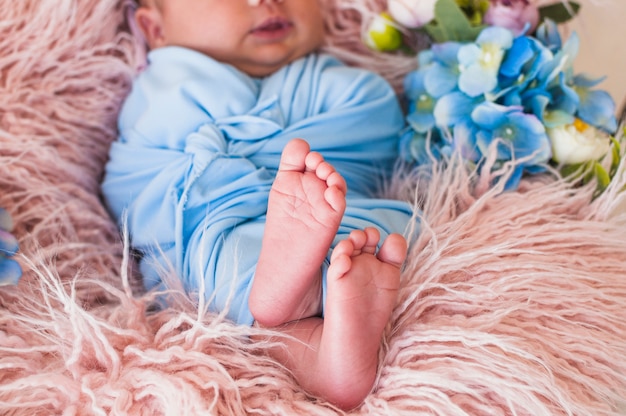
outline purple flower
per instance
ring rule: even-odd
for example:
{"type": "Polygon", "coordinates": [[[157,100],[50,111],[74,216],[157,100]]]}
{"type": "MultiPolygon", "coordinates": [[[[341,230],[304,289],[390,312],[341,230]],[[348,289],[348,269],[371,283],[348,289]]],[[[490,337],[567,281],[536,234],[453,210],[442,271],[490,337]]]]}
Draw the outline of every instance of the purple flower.
{"type": "Polygon", "coordinates": [[[534,1],[524,0],[491,0],[491,4],[484,17],[484,22],[490,25],[503,27],[512,31],[516,36],[524,33],[527,31],[531,33],[535,30],[539,22],[540,16],[538,8],[534,1]]]}

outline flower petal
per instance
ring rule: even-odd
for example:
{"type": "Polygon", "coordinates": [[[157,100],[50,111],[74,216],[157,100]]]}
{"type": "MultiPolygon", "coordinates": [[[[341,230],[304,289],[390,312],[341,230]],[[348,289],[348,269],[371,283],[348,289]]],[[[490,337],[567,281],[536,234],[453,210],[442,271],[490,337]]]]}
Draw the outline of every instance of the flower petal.
{"type": "Polygon", "coordinates": [[[531,114],[527,114],[520,111],[514,111],[507,114],[507,122],[517,127],[534,135],[539,135],[545,133],[545,129],[543,125],[539,119],[535,116],[531,114]]]}
{"type": "Polygon", "coordinates": [[[477,106],[471,113],[472,120],[479,126],[484,129],[494,130],[506,122],[506,117],[505,112],[507,111],[507,107],[501,106],[490,102],[486,102],[477,106]]]}
{"type": "Polygon", "coordinates": [[[546,128],[553,128],[573,123],[575,118],[573,115],[567,112],[559,110],[551,110],[544,113],[542,120],[546,128]]]}
{"type": "Polygon", "coordinates": [[[425,75],[424,86],[429,95],[436,97],[440,97],[456,89],[458,77],[452,70],[438,63],[434,63],[428,70],[425,75]]]}
{"type": "Polygon", "coordinates": [[[596,86],[605,80],[607,77],[605,76],[597,78],[591,78],[585,74],[579,74],[573,77],[573,84],[579,87],[582,87],[588,89],[596,86]]]}
{"type": "Polygon", "coordinates": [[[20,266],[15,260],[4,258],[0,255],[0,286],[17,285],[22,275],[22,271],[20,266]]]}
{"type": "Polygon", "coordinates": [[[536,115],[542,121],[546,111],[553,97],[546,91],[540,88],[535,88],[537,89],[532,89],[525,92],[522,97],[522,101],[525,109],[536,115]]]}
{"type": "Polygon", "coordinates": [[[485,71],[477,65],[472,65],[464,70],[461,74],[458,81],[459,89],[469,96],[474,97],[493,91],[497,86],[498,82],[496,73],[485,71]]]}
{"type": "Polygon", "coordinates": [[[583,100],[581,100],[578,110],[578,116],[587,123],[611,133],[615,132],[617,128],[617,121],[615,115],[615,105],[611,96],[606,91],[599,90],[595,91],[588,91],[585,95],[583,100]]]}
{"type": "Polygon", "coordinates": [[[545,19],[543,23],[539,25],[536,31],[535,36],[538,40],[542,42],[547,48],[554,52],[561,49],[562,45],[561,37],[557,26],[555,22],[550,19],[545,19]]]}
{"type": "Polygon", "coordinates": [[[519,187],[519,183],[521,179],[526,166],[520,165],[515,166],[513,171],[509,177],[504,187],[504,191],[511,191],[515,190],[519,187]]]}
{"type": "Polygon", "coordinates": [[[450,67],[454,67],[458,65],[458,55],[461,44],[457,42],[445,42],[441,43],[434,44],[431,48],[435,59],[440,62],[444,65],[450,67]]]}
{"type": "Polygon", "coordinates": [[[551,93],[554,97],[552,107],[573,115],[579,106],[580,98],[577,92],[567,84],[565,75],[562,72],[559,77],[559,88],[551,89],[551,93]]]}
{"type": "Polygon", "coordinates": [[[459,150],[463,158],[477,163],[481,157],[481,153],[478,148],[476,142],[476,126],[472,123],[468,121],[462,121],[454,126],[453,133],[453,144],[454,148],[459,150]]]}
{"type": "Polygon", "coordinates": [[[426,49],[421,51],[417,54],[418,67],[419,66],[421,68],[434,62],[434,54],[432,50],[433,49],[426,49]]]}
{"type": "Polygon", "coordinates": [[[13,235],[7,231],[0,229],[0,254],[9,255],[13,255],[17,252],[19,247],[17,239],[13,235]]]}
{"type": "Polygon", "coordinates": [[[569,38],[564,45],[559,54],[561,54],[567,58],[567,67],[571,67],[573,64],[575,59],[579,52],[580,46],[580,40],[576,32],[572,32],[569,38]]]}
{"type": "Polygon", "coordinates": [[[466,44],[459,47],[458,51],[457,56],[459,63],[462,67],[466,67],[474,64],[479,61],[482,52],[480,48],[477,44],[466,44]]]}
{"type": "Polygon", "coordinates": [[[415,111],[407,116],[407,122],[416,132],[421,133],[425,133],[429,131],[434,127],[435,123],[435,119],[432,113],[426,113],[415,111]]]}
{"type": "Polygon", "coordinates": [[[426,91],[424,87],[424,81],[426,73],[426,69],[419,69],[410,72],[405,76],[404,81],[404,92],[406,97],[411,100],[415,100],[419,98],[419,96],[425,93],[426,91]]]}
{"type": "Polygon", "coordinates": [[[438,100],[435,106],[434,115],[437,125],[445,127],[452,126],[463,120],[469,118],[474,108],[479,101],[460,92],[456,91],[449,94],[445,95],[438,100]]]}
{"type": "Polygon", "coordinates": [[[481,32],[475,42],[479,45],[492,44],[500,46],[501,49],[507,49],[511,48],[513,41],[513,36],[512,32],[508,29],[502,27],[494,26],[490,26],[481,31],[481,32]]]}
{"type": "Polygon", "coordinates": [[[535,56],[535,52],[532,47],[532,42],[526,37],[517,37],[514,41],[512,46],[506,54],[500,68],[500,73],[505,76],[512,78],[516,78],[520,75],[522,67],[535,56]]]}

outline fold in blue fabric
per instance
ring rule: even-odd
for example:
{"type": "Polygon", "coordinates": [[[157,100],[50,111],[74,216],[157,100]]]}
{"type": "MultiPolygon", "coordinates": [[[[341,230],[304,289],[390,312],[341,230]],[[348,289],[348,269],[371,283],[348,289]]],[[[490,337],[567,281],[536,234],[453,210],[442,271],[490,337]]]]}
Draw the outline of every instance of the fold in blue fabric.
{"type": "Polygon", "coordinates": [[[111,148],[102,189],[111,212],[121,221],[125,218],[133,246],[144,253],[141,268],[146,289],[164,289],[163,271],[172,267],[188,293],[203,297],[214,311],[228,310],[227,316],[240,324],[253,323],[247,301],[262,238],[269,192],[285,145],[294,138],[303,138],[344,176],[348,185],[348,207],[335,243],[354,229],[375,226],[385,235],[392,232],[403,232],[412,215],[410,206],[404,202],[371,198],[382,175],[389,175],[397,157],[399,134],[404,122],[395,93],[383,79],[373,73],[348,67],[328,55],[312,55],[298,60],[266,78],[257,79],[194,51],[178,47],[154,49],[149,55],[149,65],[136,79],[119,117],[120,136],[111,148]]]}

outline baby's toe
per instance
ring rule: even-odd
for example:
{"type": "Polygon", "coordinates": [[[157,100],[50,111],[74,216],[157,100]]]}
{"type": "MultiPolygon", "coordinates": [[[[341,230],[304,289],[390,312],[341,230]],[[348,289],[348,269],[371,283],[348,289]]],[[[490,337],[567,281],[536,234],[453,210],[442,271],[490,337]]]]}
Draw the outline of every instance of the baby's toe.
{"type": "Polygon", "coordinates": [[[405,260],[407,255],[407,243],[405,238],[399,234],[390,234],[383,243],[379,251],[377,256],[380,261],[387,263],[399,268],[401,267],[405,260]]]}
{"type": "Polygon", "coordinates": [[[286,144],[282,153],[280,161],[279,170],[294,171],[303,173],[306,167],[305,162],[306,158],[310,151],[310,147],[307,142],[301,139],[295,139],[286,144]]]}

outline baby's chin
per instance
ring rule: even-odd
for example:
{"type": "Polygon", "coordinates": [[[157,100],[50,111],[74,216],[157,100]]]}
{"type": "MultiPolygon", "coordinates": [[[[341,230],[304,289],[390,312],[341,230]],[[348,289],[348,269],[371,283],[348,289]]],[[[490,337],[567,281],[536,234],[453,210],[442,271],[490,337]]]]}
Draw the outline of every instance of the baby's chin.
{"type": "Polygon", "coordinates": [[[295,52],[285,56],[280,57],[277,59],[258,59],[254,61],[233,63],[230,63],[241,71],[254,78],[261,78],[269,76],[286,66],[297,60],[319,51],[319,47],[316,46],[305,50],[295,52]]]}

